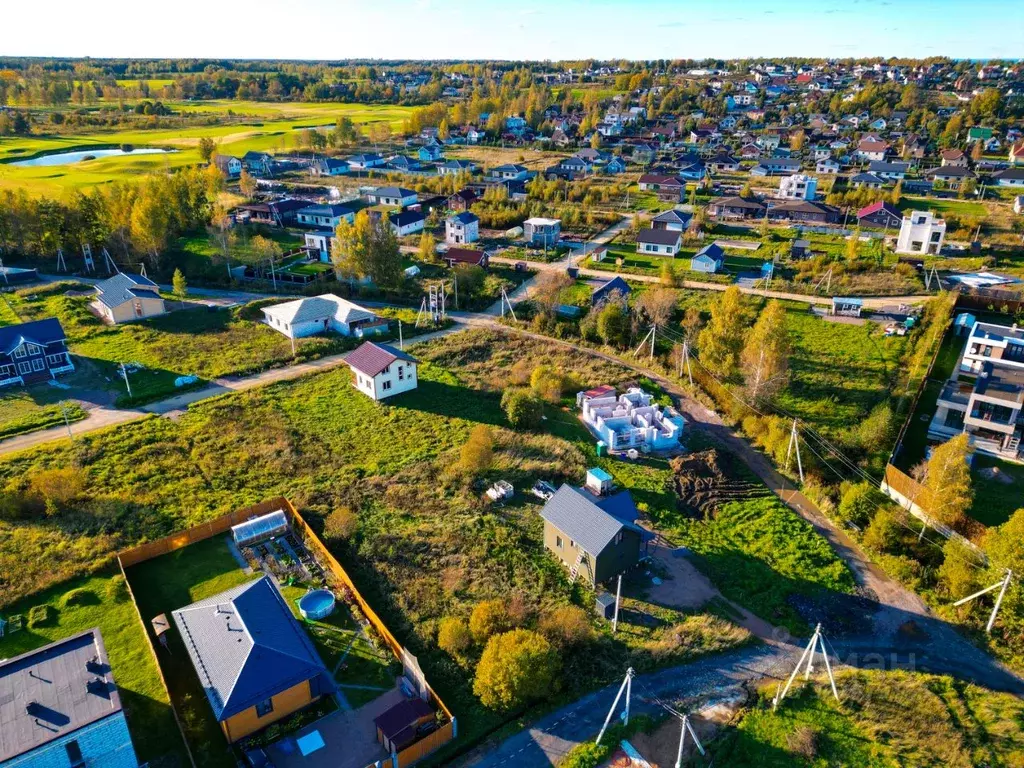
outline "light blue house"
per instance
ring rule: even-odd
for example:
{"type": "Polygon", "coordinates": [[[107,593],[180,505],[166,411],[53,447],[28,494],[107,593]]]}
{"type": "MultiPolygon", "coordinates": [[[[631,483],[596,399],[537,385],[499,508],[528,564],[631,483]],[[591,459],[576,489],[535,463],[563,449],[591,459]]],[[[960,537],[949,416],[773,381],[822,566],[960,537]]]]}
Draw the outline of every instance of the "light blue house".
{"type": "Polygon", "coordinates": [[[108,768],[137,768],[138,764],[120,699],[99,629],[94,628],[7,660],[0,664],[0,768],[75,768],[89,766],[108,768]]]}
{"type": "Polygon", "coordinates": [[[724,263],[724,252],[715,242],[704,247],[697,252],[691,260],[691,271],[713,274],[721,269],[724,263]]]}
{"type": "Polygon", "coordinates": [[[443,152],[440,145],[432,144],[421,147],[418,152],[418,159],[424,162],[433,162],[443,159],[443,152]]]}

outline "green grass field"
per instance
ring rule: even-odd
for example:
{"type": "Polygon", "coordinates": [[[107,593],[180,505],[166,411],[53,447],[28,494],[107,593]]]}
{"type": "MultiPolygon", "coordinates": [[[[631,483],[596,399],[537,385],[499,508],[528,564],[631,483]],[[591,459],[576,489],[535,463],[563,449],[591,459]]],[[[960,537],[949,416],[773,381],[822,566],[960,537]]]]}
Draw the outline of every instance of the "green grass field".
{"type": "MultiPolygon", "coordinates": [[[[187,757],[156,664],[148,647],[145,633],[126,590],[117,591],[122,578],[116,568],[102,569],[94,575],[74,579],[5,608],[2,615],[20,614],[26,617],[30,608],[40,605],[50,605],[56,618],[45,626],[29,627],[0,639],[0,658],[8,658],[93,627],[100,628],[120,694],[137,756],[141,762],[154,761],[165,756],[167,766],[186,765],[187,757]],[[64,597],[75,589],[78,604],[65,604],[64,597]]],[[[33,566],[45,567],[48,556],[45,550],[36,550],[33,566]]]]}
{"type": "Polygon", "coordinates": [[[716,765],[754,765],[772,768],[847,766],[871,766],[875,768],[972,768],[976,766],[1019,766],[1024,758],[1024,705],[1013,695],[993,692],[946,677],[906,672],[842,671],[836,676],[841,702],[834,701],[826,680],[818,678],[807,684],[800,681],[775,713],[770,710],[775,683],[761,689],[756,705],[746,711],[737,725],[730,725],[707,747],[716,765]]]}
{"type": "Polygon", "coordinates": [[[28,137],[0,137],[0,188],[23,189],[34,195],[58,197],[68,190],[135,178],[149,173],[199,163],[198,142],[201,137],[210,137],[219,142],[218,152],[240,156],[248,151],[286,150],[296,147],[300,128],[334,123],[340,116],[348,116],[357,124],[386,121],[398,128],[411,111],[406,107],[353,104],[277,104],[250,102],[198,102],[181,108],[198,112],[224,112],[228,109],[255,117],[252,121],[212,126],[151,130],[135,129],[67,135],[36,135],[28,137]],[[13,167],[9,162],[60,151],[119,146],[125,144],[141,147],[158,147],[176,150],[171,153],[100,158],[67,165],[24,167],[13,167]]]}
{"type": "MultiPolygon", "coordinates": [[[[484,709],[470,690],[476,647],[465,667],[437,649],[436,622],[446,615],[466,616],[477,601],[488,598],[522,599],[533,617],[551,607],[575,601],[589,611],[591,597],[570,587],[565,569],[542,550],[539,503],[521,491],[537,479],[580,481],[593,453],[592,440],[572,414],[550,406],[545,430],[535,434],[508,430],[500,406],[500,391],[555,353],[549,344],[473,330],[409,349],[421,360],[418,390],[378,404],[354,391],[348,370],[336,370],[196,404],[175,420],[155,418],[7,457],[0,464],[0,487],[32,482],[44,467],[74,467],[83,489],[38,525],[31,519],[0,520],[0,571],[9,579],[4,591],[10,600],[45,589],[108,560],[117,549],[194,525],[223,513],[277,495],[290,496],[315,528],[338,505],[356,510],[359,528],[351,543],[331,547],[385,623],[420,660],[432,684],[460,718],[460,732],[470,739],[506,722],[507,715],[484,709]],[[480,477],[485,483],[504,477],[522,492],[500,511],[482,503],[480,489],[457,469],[460,447],[476,424],[491,425],[495,442],[494,466],[480,477]],[[25,558],[26,547],[47,557],[25,558]]],[[[644,671],[750,641],[747,634],[712,612],[687,612],[650,605],[630,594],[637,602],[615,637],[602,622],[585,650],[566,654],[565,685],[552,696],[573,697],[620,674],[625,663],[644,671]]],[[[164,575],[155,573],[146,579],[156,599],[140,598],[144,614],[185,604],[200,596],[189,585],[201,582],[182,558],[164,575]]],[[[558,349],[558,359],[582,385],[624,381],[623,370],[587,355],[558,349]]],[[[350,668],[357,677],[379,674],[356,656],[350,668]]],[[[647,505],[673,502],[648,495],[637,478],[638,501],[647,505]]],[[[221,558],[225,572],[238,573],[234,563],[221,558]]],[[[221,759],[215,749],[203,758],[221,759]]]]}

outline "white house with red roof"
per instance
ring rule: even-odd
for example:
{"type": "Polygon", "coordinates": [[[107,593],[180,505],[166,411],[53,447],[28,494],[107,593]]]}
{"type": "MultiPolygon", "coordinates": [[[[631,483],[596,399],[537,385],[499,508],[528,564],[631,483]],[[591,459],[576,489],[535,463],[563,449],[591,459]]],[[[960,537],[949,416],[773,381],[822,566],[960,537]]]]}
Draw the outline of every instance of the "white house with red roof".
{"type": "Polygon", "coordinates": [[[390,345],[367,341],[348,355],[345,360],[355,376],[353,382],[357,389],[373,399],[378,401],[416,388],[418,383],[417,370],[417,361],[413,357],[390,345]]]}

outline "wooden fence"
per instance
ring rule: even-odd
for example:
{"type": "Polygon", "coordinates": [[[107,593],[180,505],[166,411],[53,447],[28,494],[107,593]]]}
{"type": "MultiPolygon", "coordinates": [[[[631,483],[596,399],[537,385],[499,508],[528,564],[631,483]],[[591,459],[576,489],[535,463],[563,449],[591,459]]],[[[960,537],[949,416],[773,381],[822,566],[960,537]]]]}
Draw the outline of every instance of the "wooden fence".
{"type": "Polygon", "coordinates": [[[887,464],[881,490],[910,513],[939,533],[946,539],[953,538],[977,553],[983,561],[987,563],[987,558],[981,549],[974,542],[935,519],[930,512],[934,507],[934,499],[932,491],[891,464],[887,464]]]}
{"type": "MultiPolygon", "coordinates": [[[[224,515],[186,530],[125,550],[118,554],[118,561],[123,575],[126,568],[226,532],[233,526],[257,516],[280,510],[284,511],[295,532],[317,559],[339,583],[348,589],[359,608],[405,668],[405,659],[410,656],[361,594],[352,579],[288,499],[277,497],[224,515]]],[[[431,702],[447,716],[447,722],[440,728],[404,750],[395,757],[395,768],[405,768],[455,738],[457,734],[457,723],[453,713],[424,679],[417,663],[411,673],[425,688],[431,702]]],[[[155,661],[159,664],[150,635],[132,594],[133,604],[149,643],[155,661]]],[[[178,712],[174,708],[172,700],[172,709],[187,750],[188,745],[178,712]]],[[[167,686],[161,669],[160,675],[166,691],[167,686]]],[[[195,764],[189,749],[190,760],[195,764]]]]}
{"type": "Polygon", "coordinates": [[[286,499],[279,498],[262,502],[255,505],[231,512],[183,531],[122,551],[118,556],[123,568],[127,568],[150,559],[229,531],[231,527],[254,517],[281,509],[291,508],[286,499]]]}

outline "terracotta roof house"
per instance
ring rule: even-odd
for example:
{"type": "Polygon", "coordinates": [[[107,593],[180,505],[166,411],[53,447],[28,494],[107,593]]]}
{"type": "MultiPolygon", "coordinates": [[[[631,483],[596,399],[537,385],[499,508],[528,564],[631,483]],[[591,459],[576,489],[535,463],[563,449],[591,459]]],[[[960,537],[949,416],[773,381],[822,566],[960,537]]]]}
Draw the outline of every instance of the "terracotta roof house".
{"type": "Polygon", "coordinates": [[[334,690],[334,683],[305,631],[295,619],[278,590],[267,575],[172,612],[173,619],[216,719],[229,742],[233,742],[293,713],[334,690]]]}
{"type": "Polygon", "coordinates": [[[354,385],[362,392],[375,400],[379,400],[414,389],[418,386],[417,369],[418,361],[403,351],[390,345],[368,341],[349,354],[344,360],[355,376],[354,385]]]}
{"type": "Polygon", "coordinates": [[[902,223],[903,214],[889,202],[879,201],[861,209],[856,213],[858,222],[861,226],[882,227],[891,227],[898,228],[902,223]]]}
{"type": "Polygon", "coordinates": [[[485,251],[476,249],[453,247],[441,254],[441,258],[449,267],[453,267],[458,264],[474,265],[481,266],[486,268],[489,259],[485,251]]]}

